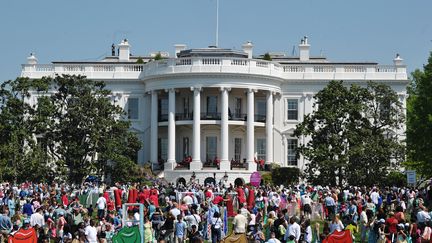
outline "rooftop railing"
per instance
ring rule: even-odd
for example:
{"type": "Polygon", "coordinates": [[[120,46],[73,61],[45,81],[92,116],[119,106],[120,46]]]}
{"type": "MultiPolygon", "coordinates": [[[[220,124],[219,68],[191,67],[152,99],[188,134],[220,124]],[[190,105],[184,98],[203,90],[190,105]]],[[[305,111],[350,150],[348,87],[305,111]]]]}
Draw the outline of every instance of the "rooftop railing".
{"type": "Polygon", "coordinates": [[[79,74],[95,79],[145,79],[154,76],[181,73],[232,73],[269,76],[278,78],[299,80],[304,79],[330,79],[359,80],[363,79],[368,80],[407,80],[406,66],[363,64],[333,64],[329,63],[317,64],[288,64],[284,65],[274,62],[257,59],[236,58],[226,57],[192,57],[190,58],[175,58],[149,62],[145,64],[128,64],[120,63],[116,64],[92,63],[88,64],[72,63],[38,64],[34,65],[30,64],[22,64],[22,76],[33,78],[39,78],[43,76],[53,76],[56,74],[79,74]]]}

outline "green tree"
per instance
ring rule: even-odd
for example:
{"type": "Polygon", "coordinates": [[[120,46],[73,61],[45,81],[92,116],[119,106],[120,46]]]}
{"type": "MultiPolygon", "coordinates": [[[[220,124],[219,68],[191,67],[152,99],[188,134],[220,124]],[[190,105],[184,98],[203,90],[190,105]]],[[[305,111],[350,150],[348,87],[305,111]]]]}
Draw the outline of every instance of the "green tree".
{"type": "Polygon", "coordinates": [[[40,149],[35,140],[31,124],[29,121],[34,111],[34,107],[30,106],[28,100],[30,97],[30,90],[34,87],[38,90],[43,88],[43,83],[34,82],[26,78],[19,78],[3,82],[0,87],[0,137],[3,139],[0,139],[0,179],[5,180],[20,182],[27,180],[44,178],[48,180],[52,177],[46,175],[51,174],[52,170],[49,165],[47,160],[42,157],[40,149]]]}
{"type": "Polygon", "coordinates": [[[431,51],[427,64],[423,66],[423,71],[417,69],[412,74],[412,82],[408,90],[409,92],[409,97],[407,101],[407,152],[410,163],[407,165],[417,170],[416,171],[421,175],[427,177],[432,177],[432,95],[432,53],[431,51]]]}
{"type": "Polygon", "coordinates": [[[39,112],[45,126],[40,127],[40,132],[44,137],[50,154],[56,162],[59,170],[67,172],[67,178],[72,182],[81,183],[85,176],[91,174],[104,175],[108,170],[108,166],[116,166],[120,163],[130,169],[134,169],[136,153],[140,149],[141,145],[135,135],[128,130],[130,125],[128,121],[120,119],[124,113],[121,107],[114,105],[111,101],[111,91],[107,90],[104,83],[89,80],[82,76],[74,76],[64,75],[46,79],[50,84],[52,93],[49,97],[49,101],[40,103],[39,112]]]}
{"type": "Polygon", "coordinates": [[[272,61],[272,58],[270,54],[269,53],[265,53],[263,57],[263,60],[272,61]]]}
{"type": "Polygon", "coordinates": [[[361,185],[370,185],[378,182],[382,176],[387,174],[391,167],[399,164],[404,158],[403,154],[404,150],[397,133],[404,119],[400,103],[395,92],[385,85],[369,82],[365,88],[354,85],[350,87],[345,86],[342,81],[331,81],[326,87],[315,95],[315,106],[317,110],[305,116],[304,121],[297,126],[294,135],[299,136],[306,136],[310,138],[309,143],[300,145],[299,152],[311,162],[306,167],[305,174],[307,179],[315,184],[341,185],[345,183],[361,185]]]}
{"type": "Polygon", "coordinates": [[[316,111],[305,116],[303,122],[297,125],[294,136],[310,136],[311,140],[306,144],[301,144],[298,151],[305,156],[310,162],[306,167],[305,174],[308,180],[315,184],[340,185],[345,177],[344,172],[348,162],[348,149],[346,141],[347,139],[346,127],[348,126],[350,100],[352,96],[348,88],[343,85],[342,81],[331,81],[326,87],[315,95],[315,102],[314,107],[319,107],[316,111]]]}
{"type": "Polygon", "coordinates": [[[154,56],[154,60],[158,61],[156,60],[162,60],[163,58],[160,52],[159,52],[154,56]]]}
{"type": "Polygon", "coordinates": [[[402,112],[402,105],[398,99],[397,94],[388,86],[384,84],[369,82],[366,88],[360,88],[355,86],[351,87],[354,98],[359,97],[365,97],[359,102],[353,102],[361,105],[357,108],[352,109],[351,115],[355,114],[351,120],[348,129],[349,156],[350,160],[347,169],[347,180],[349,184],[366,185],[371,185],[379,183],[383,176],[388,175],[390,168],[397,168],[405,158],[405,151],[404,146],[401,141],[399,132],[403,123],[405,118],[402,112]],[[358,91],[362,92],[359,96],[358,91]]]}
{"type": "Polygon", "coordinates": [[[130,123],[122,119],[124,113],[122,108],[114,104],[111,100],[111,91],[105,89],[104,83],[89,80],[82,76],[74,76],[64,75],[52,78],[48,77],[32,80],[24,78],[4,82],[0,87],[0,136],[4,139],[0,139],[0,171],[1,179],[18,181],[23,180],[46,181],[62,177],[76,183],[81,183],[84,177],[90,174],[103,175],[121,181],[126,181],[128,176],[134,176],[139,169],[136,163],[136,154],[142,145],[134,133],[129,130],[130,123]],[[113,173],[114,177],[108,174],[113,173]]]}

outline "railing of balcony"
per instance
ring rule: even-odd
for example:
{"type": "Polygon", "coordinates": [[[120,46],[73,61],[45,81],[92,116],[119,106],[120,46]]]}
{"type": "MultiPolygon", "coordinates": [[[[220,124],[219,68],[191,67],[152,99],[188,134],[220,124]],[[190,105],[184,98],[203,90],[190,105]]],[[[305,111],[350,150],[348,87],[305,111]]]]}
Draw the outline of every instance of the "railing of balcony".
{"type": "Polygon", "coordinates": [[[229,115],[229,120],[238,121],[246,121],[247,119],[247,114],[241,113],[234,113],[229,115]]]}
{"type": "Polygon", "coordinates": [[[163,122],[168,121],[168,114],[159,114],[158,119],[159,122],[163,122]]]}
{"type": "Polygon", "coordinates": [[[176,113],[176,117],[175,119],[179,121],[182,120],[193,120],[193,113],[191,112],[189,113],[176,113]]]}
{"type": "Polygon", "coordinates": [[[255,122],[265,122],[266,120],[266,115],[259,114],[255,114],[254,119],[255,122]]]}
{"type": "Polygon", "coordinates": [[[205,112],[201,113],[201,119],[204,120],[220,120],[221,118],[221,114],[217,112],[205,112]]]}
{"type": "Polygon", "coordinates": [[[398,74],[399,79],[404,79],[406,76],[406,66],[363,64],[283,64],[263,60],[225,57],[193,57],[191,58],[176,58],[154,61],[144,64],[127,64],[121,63],[117,64],[95,63],[86,64],[80,63],[30,64],[26,64],[22,65],[22,75],[29,77],[37,77],[64,73],[73,74],[75,73],[87,75],[94,78],[105,78],[112,75],[118,78],[137,78],[141,75],[148,76],[172,73],[205,72],[229,72],[268,75],[284,78],[289,78],[292,76],[296,78],[303,78],[298,73],[312,73],[320,75],[324,78],[330,77],[329,74],[339,74],[347,73],[350,79],[374,79],[396,78],[392,75],[398,74]],[[378,72],[379,76],[373,76],[378,72]]]}
{"type": "Polygon", "coordinates": [[[231,160],[230,164],[231,166],[231,171],[234,168],[243,169],[247,169],[247,164],[245,160],[247,159],[242,160],[244,161],[236,160],[231,160]]]}

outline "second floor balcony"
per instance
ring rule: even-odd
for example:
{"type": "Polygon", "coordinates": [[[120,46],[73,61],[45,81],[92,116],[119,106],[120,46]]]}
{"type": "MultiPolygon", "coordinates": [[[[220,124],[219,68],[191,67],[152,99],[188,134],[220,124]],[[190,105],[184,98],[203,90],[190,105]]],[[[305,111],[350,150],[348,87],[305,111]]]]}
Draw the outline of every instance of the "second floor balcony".
{"type": "MultiPolygon", "coordinates": [[[[201,112],[200,119],[203,120],[221,120],[221,113],[219,112],[201,112]]],[[[189,112],[191,113],[176,113],[175,116],[175,120],[178,121],[188,121],[188,120],[192,121],[193,119],[193,112],[189,112]]],[[[234,113],[228,115],[228,119],[231,121],[247,121],[247,114],[243,113],[234,113]]],[[[266,122],[266,115],[259,114],[255,114],[254,117],[254,122],[266,122]]],[[[168,114],[159,114],[158,119],[159,122],[164,122],[168,121],[168,114]]]]}

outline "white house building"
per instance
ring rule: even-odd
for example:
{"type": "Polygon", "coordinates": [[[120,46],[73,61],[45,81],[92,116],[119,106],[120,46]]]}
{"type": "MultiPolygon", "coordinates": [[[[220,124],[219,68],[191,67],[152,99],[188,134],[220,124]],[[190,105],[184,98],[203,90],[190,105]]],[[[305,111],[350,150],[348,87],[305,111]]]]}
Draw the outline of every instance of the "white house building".
{"type": "MultiPolygon", "coordinates": [[[[38,78],[60,74],[73,74],[86,75],[89,79],[106,81],[107,86],[113,93],[113,102],[125,108],[132,123],[132,128],[138,135],[144,145],[138,156],[139,164],[152,163],[155,168],[163,163],[165,179],[172,182],[196,180],[202,182],[208,180],[231,182],[237,179],[248,183],[250,174],[258,169],[256,161],[262,161],[266,164],[276,163],[282,166],[294,166],[303,169],[307,162],[304,158],[296,156],[296,149],[300,141],[304,143],[306,138],[297,138],[292,136],[296,124],[302,121],[304,115],[313,111],[313,95],[325,87],[330,80],[344,80],[346,84],[356,83],[362,85],[371,80],[388,84],[396,91],[405,108],[407,77],[407,70],[398,54],[391,65],[379,65],[373,62],[332,62],[321,56],[317,57],[310,56],[310,46],[306,36],[298,46],[300,56],[287,56],[283,54],[272,54],[272,61],[267,61],[260,57],[253,56],[253,45],[249,42],[245,43],[242,50],[225,49],[213,47],[197,49],[187,49],[185,45],[175,45],[175,55],[171,59],[168,53],[143,57],[131,55],[129,41],[123,40],[117,47],[117,53],[113,45],[112,55],[98,61],[86,62],[52,62],[52,64],[38,64],[36,57],[31,54],[27,64],[23,64],[21,77],[38,78]]],[[[31,102],[36,102],[37,97],[33,97],[31,102]]],[[[403,136],[404,130],[399,131],[403,136]]]]}

